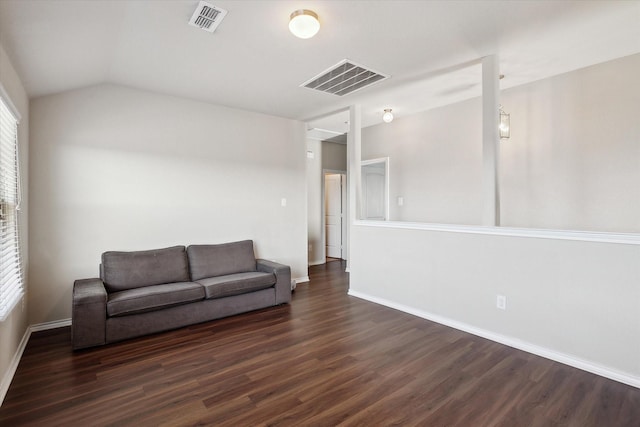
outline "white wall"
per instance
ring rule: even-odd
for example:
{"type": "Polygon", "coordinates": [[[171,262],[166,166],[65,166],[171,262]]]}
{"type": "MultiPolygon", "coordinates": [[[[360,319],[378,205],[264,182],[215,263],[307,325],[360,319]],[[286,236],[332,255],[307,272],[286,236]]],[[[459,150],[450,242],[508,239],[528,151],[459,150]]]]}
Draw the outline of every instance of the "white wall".
{"type": "Polygon", "coordinates": [[[322,151],[323,143],[317,140],[307,139],[307,150],[313,153],[313,158],[307,158],[307,217],[309,253],[308,260],[310,265],[320,264],[325,262],[324,253],[324,246],[322,229],[324,225],[322,214],[322,151]]]}
{"type": "Polygon", "coordinates": [[[501,144],[501,202],[503,226],[640,233],[640,85],[637,80],[640,73],[640,54],[638,54],[504,91],[502,95],[502,104],[511,114],[511,139],[501,144]]]}
{"type": "Polygon", "coordinates": [[[390,158],[390,220],[477,225],[482,223],[482,134],[481,99],[474,99],[403,118],[399,117],[392,122],[369,127],[362,130],[362,160],[386,157],[390,158]],[[397,203],[397,197],[403,197],[404,204],[401,208],[397,203]]]}
{"type": "MultiPolygon", "coordinates": [[[[529,236],[477,234],[462,226],[452,231],[437,230],[424,224],[360,222],[351,227],[350,293],[456,327],[640,387],[640,252],[640,235],[623,235],[626,244],[585,239],[585,233],[573,233],[579,240],[565,240],[560,236],[572,233],[550,232],[556,238],[539,238],[533,231],[515,231],[529,236]],[[507,311],[496,309],[497,294],[507,296],[507,311]]],[[[501,143],[502,224],[521,227],[573,229],[640,233],[640,98],[637,76],[640,72],[640,54],[573,72],[502,92],[502,104],[511,114],[512,139],[501,143]]],[[[391,156],[392,197],[404,195],[406,210],[396,210],[396,219],[419,221],[469,224],[476,216],[476,202],[466,205],[456,202],[462,198],[473,202],[473,175],[479,180],[479,147],[463,145],[481,136],[480,124],[466,119],[474,109],[480,117],[479,100],[473,100],[392,122],[395,127],[383,125],[363,130],[362,158],[391,156]],[[436,121],[460,137],[450,141],[456,147],[441,147],[438,130],[432,139],[429,124],[436,121]],[[422,215],[409,204],[418,199],[422,215]]]]}
{"type": "MultiPolygon", "coordinates": [[[[517,227],[622,232],[640,232],[640,86],[636,83],[640,70],[640,54],[638,54],[502,91],[501,103],[511,115],[511,138],[500,143],[501,225],[517,227]]],[[[362,129],[362,159],[390,156],[391,161],[390,174],[391,220],[480,225],[482,202],[481,99],[474,99],[407,117],[399,117],[390,124],[382,124],[362,129]],[[397,207],[397,196],[404,197],[404,207],[397,207]]]]}
{"type": "Polygon", "coordinates": [[[310,245],[309,256],[309,264],[314,265],[321,264],[326,262],[323,230],[324,224],[322,204],[323,197],[322,193],[323,185],[323,170],[343,171],[347,171],[346,152],[346,145],[332,142],[307,139],[307,150],[314,153],[314,159],[307,158],[307,181],[308,213],[308,244],[310,245]]]}
{"type": "Polygon", "coordinates": [[[352,230],[350,292],[394,306],[403,306],[405,310],[452,323],[462,324],[466,329],[479,331],[486,336],[505,337],[509,341],[535,347],[601,368],[640,386],[640,303],[640,245],[560,240],[362,226],[354,226],[352,230]],[[507,311],[496,309],[496,297],[499,293],[507,297],[507,311]]]}
{"type": "Polygon", "coordinates": [[[180,244],[214,243],[253,238],[257,256],[291,265],[293,278],[307,277],[305,160],[304,123],[111,85],[103,85],[31,100],[31,264],[30,321],[34,323],[70,318],[71,290],[74,279],[96,277],[101,253],[108,250],[141,250],[180,244]],[[281,198],[287,198],[286,208],[281,206],[281,198]]]}
{"type": "Polygon", "coordinates": [[[334,143],[335,142],[322,141],[322,168],[337,171],[346,171],[347,167],[346,144],[334,143]]]}
{"type": "MultiPolygon", "coordinates": [[[[23,199],[19,216],[21,253],[25,276],[25,284],[27,296],[30,292],[28,271],[29,261],[29,252],[28,243],[29,223],[28,219],[29,209],[29,164],[28,160],[29,154],[29,101],[21,81],[3,47],[0,44],[0,81],[11,100],[21,116],[21,120],[18,126],[18,132],[23,199]]],[[[20,343],[28,327],[27,308],[25,301],[16,306],[6,319],[0,323],[0,403],[12,376],[11,370],[16,367],[11,365],[20,343]]]]}

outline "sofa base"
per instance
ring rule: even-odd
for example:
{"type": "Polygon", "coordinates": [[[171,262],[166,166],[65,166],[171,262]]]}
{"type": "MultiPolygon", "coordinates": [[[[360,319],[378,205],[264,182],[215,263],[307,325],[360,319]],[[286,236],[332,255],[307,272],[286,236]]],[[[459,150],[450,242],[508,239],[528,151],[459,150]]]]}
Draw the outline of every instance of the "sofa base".
{"type": "Polygon", "coordinates": [[[106,343],[111,343],[145,335],[174,329],[190,325],[272,306],[276,305],[276,296],[274,287],[249,293],[216,299],[210,299],[172,307],[156,311],[149,312],[119,317],[111,317],[106,320],[106,343]]]}

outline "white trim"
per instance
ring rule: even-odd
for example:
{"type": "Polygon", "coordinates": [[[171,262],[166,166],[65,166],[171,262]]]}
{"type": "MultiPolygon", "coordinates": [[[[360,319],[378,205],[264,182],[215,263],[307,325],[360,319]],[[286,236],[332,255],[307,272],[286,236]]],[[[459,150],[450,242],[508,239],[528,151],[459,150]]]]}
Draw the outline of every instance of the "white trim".
{"type": "Polygon", "coordinates": [[[31,332],[35,332],[53,329],[69,326],[71,326],[71,318],[66,318],[68,319],[63,319],[55,321],[48,322],[36,324],[30,326],[31,332]]]}
{"type": "MultiPolygon", "coordinates": [[[[310,127],[312,128],[307,129],[307,131],[315,130],[323,132],[330,133],[336,135],[343,135],[344,133],[345,132],[340,132],[327,129],[320,128],[314,127],[310,127]]],[[[323,141],[322,139],[321,141],[323,141]]]]}
{"type": "Polygon", "coordinates": [[[540,238],[562,240],[569,240],[606,243],[626,244],[633,245],[640,245],[640,233],[621,233],[593,232],[562,230],[533,229],[525,228],[480,226],[448,224],[425,223],[390,221],[372,221],[358,220],[353,224],[357,226],[376,227],[399,229],[406,229],[477,234],[517,237],[540,238]]]}
{"type": "Polygon", "coordinates": [[[304,119],[302,121],[307,123],[316,121],[339,114],[340,113],[347,112],[351,109],[349,107],[345,107],[330,112],[304,119]]]}
{"type": "Polygon", "coordinates": [[[7,393],[14,376],[17,369],[23,353],[29,340],[31,333],[31,327],[28,327],[25,332],[21,341],[16,351],[0,384],[0,407],[7,393]]]}
{"type": "Polygon", "coordinates": [[[320,260],[316,261],[310,262],[309,261],[308,266],[312,266],[321,265],[326,263],[326,260],[320,260]]]}
{"type": "Polygon", "coordinates": [[[18,109],[16,107],[13,103],[8,93],[5,89],[1,82],[0,83],[0,95],[18,123],[21,121],[21,116],[18,109]]]}
{"type": "Polygon", "coordinates": [[[0,406],[2,405],[19,364],[24,351],[33,332],[48,330],[62,327],[71,326],[71,318],[68,318],[55,321],[42,323],[31,325],[27,328],[10,364],[0,384],[0,406]]]}
{"type": "Polygon", "coordinates": [[[499,334],[464,323],[387,300],[349,289],[348,295],[401,311],[419,317],[499,343],[567,365],[619,382],[635,387],[640,389],[640,378],[614,369],[581,359],[571,355],[559,352],[518,339],[499,334]]]}
{"type": "Polygon", "coordinates": [[[301,283],[308,282],[310,281],[309,276],[303,276],[305,277],[295,278],[293,279],[296,283],[297,284],[301,283]]]}
{"type": "MultiPolygon", "coordinates": [[[[321,236],[322,248],[321,252],[322,258],[326,260],[327,253],[326,248],[326,205],[325,182],[327,174],[334,175],[344,175],[345,179],[348,183],[348,176],[347,171],[342,170],[328,169],[323,168],[321,172],[321,236]]],[[[347,215],[346,206],[341,207],[342,221],[347,220],[347,215]]],[[[344,248],[346,242],[348,246],[348,235],[342,237],[342,247],[344,248]]],[[[348,184],[346,186],[347,190],[347,201],[348,199],[348,184]]],[[[344,256],[344,250],[341,250],[341,255],[344,256]]],[[[341,183],[341,192],[343,188],[341,183]]],[[[341,234],[343,232],[341,227],[341,234]]],[[[348,230],[348,223],[347,228],[348,230]]]]}

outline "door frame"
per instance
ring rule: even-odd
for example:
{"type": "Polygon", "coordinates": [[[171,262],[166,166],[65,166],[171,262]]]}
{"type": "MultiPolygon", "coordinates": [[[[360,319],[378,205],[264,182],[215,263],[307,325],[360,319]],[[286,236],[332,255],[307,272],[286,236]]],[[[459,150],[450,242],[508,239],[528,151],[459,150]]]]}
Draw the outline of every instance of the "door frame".
{"type": "MultiPolygon", "coordinates": [[[[343,170],[326,169],[322,169],[321,186],[321,214],[322,228],[321,232],[322,246],[322,258],[326,264],[326,210],[325,205],[326,201],[325,192],[325,176],[329,174],[339,174],[344,176],[345,181],[342,187],[346,192],[346,200],[348,201],[348,176],[347,171],[343,170]]],[[[341,230],[342,238],[342,251],[341,249],[342,259],[347,259],[349,241],[348,240],[349,233],[343,234],[341,230]]],[[[348,203],[342,208],[342,230],[349,226],[348,221],[348,203]]],[[[343,194],[342,200],[344,200],[344,196],[343,194]]]]}

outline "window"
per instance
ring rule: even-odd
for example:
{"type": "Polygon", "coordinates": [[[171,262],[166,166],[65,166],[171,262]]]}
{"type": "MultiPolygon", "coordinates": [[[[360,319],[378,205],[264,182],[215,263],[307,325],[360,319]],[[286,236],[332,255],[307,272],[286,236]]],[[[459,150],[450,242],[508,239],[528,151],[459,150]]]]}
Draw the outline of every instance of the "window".
{"type": "Polygon", "coordinates": [[[4,320],[22,297],[24,290],[19,243],[18,224],[18,213],[20,206],[20,183],[18,161],[17,132],[18,119],[10,107],[10,101],[0,91],[0,321],[4,320]]]}

